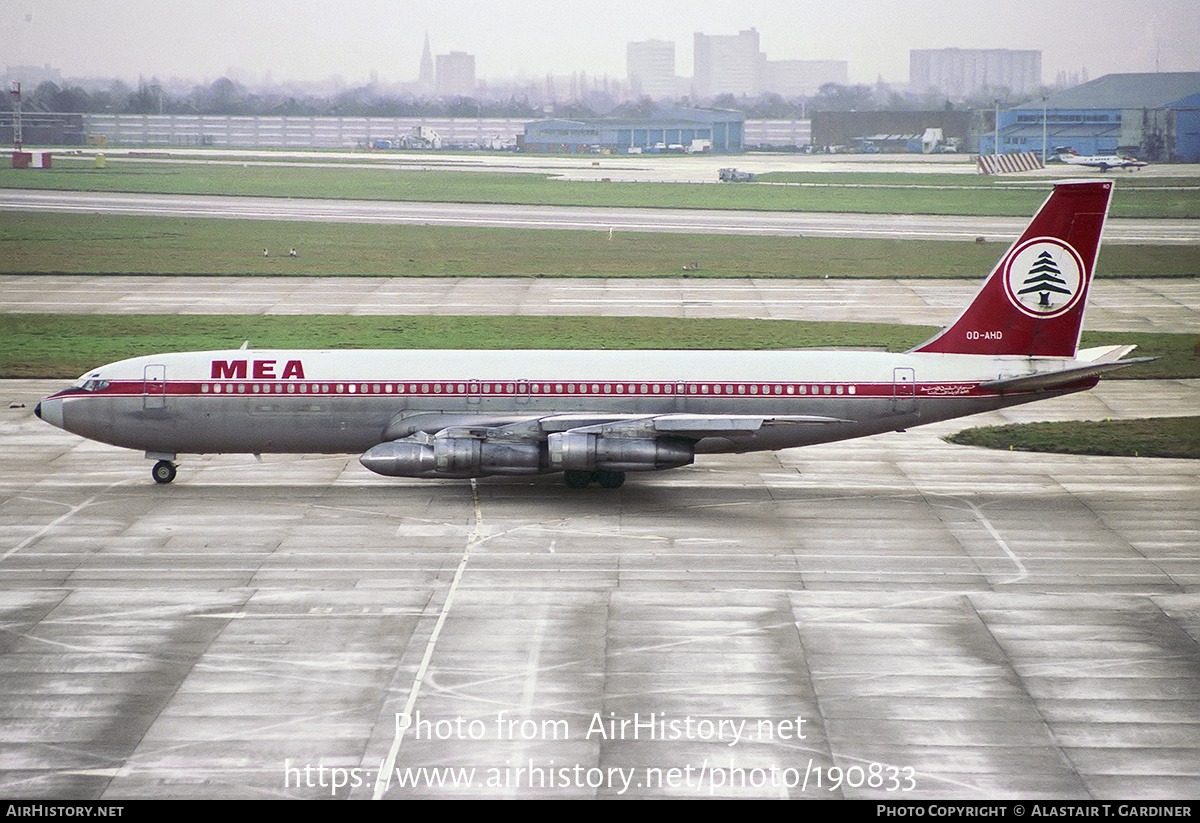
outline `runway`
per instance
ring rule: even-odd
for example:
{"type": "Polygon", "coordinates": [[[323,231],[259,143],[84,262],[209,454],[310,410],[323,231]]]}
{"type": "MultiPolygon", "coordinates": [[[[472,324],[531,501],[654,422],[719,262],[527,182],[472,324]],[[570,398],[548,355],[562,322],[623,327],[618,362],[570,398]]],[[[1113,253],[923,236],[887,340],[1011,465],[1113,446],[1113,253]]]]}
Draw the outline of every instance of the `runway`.
{"type": "MultiPolygon", "coordinates": [[[[54,192],[0,189],[0,211],[26,211],[209,218],[436,225],[573,230],[689,233],[948,240],[1014,240],[1028,223],[1028,217],[978,217],[791,212],[529,206],[500,204],[432,203],[108,193],[54,192]]],[[[1112,218],[1105,225],[1106,243],[1200,244],[1200,220],[1139,220],[1112,218]]]]}
{"type": "MultiPolygon", "coordinates": [[[[706,458],[686,469],[634,477],[619,491],[572,492],[555,480],[395,481],[371,475],[352,457],[186,458],[175,485],[156,487],[140,455],[80,440],[32,418],[30,408],[57,381],[0,381],[0,517],[1,793],[11,798],[727,797],[974,799],[1194,798],[1200,788],[1200,479],[1194,461],[1076,457],[982,451],[940,441],[957,423],[783,453],[706,458]]],[[[1105,381],[1098,390],[971,421],[1138,416],[1200,406],[1196,381],[1105,381]]]]}

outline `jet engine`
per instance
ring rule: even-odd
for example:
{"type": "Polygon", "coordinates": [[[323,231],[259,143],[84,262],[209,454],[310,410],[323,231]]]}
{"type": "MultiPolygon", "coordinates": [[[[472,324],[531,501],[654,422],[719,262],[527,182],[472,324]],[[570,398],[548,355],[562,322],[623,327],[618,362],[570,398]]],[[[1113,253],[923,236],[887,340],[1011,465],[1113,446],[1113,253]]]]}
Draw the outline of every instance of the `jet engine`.
{"type": "Polygon", "coordinates": [[[693,463],[695,454],[693,443],[676,438],[637,439],[607,436],[590,432],[569,431],[548,435],[550,469],[571,471],[584,470],[641,471],[673,468],[693,463]]]}
{"type": "Polygon", "coordinates": [[[538,443],[494,441],[473,437],[434,437],[420,433],[409,437],[376,445],[363,454],[359,461],[367,468],[382,475],[404,477],[440,477],[455,478],[476,477],[495,474],[536,474],[543,470],[541,452],[538,443]]]}

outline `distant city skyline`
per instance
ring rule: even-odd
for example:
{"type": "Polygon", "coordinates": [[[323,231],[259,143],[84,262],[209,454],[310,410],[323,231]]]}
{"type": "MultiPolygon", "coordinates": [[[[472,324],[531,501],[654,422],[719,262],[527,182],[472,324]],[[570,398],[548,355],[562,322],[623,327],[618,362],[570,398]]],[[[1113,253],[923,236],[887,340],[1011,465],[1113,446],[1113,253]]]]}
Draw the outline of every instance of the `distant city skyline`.
{"type": "Polygon", "coordinates": [[[764,53],[774,60],[846,60],[849,83],[907,84],[911,49],[1032,49],[1042,51],[1043,81],[1084,70],[1091,78],[1112,72],[1200,71],[1200,24],[1193,0],[1149,0],[1135,6],[1113,0],[1064,0],[1050,5],[1022,0],[988,6],[932,0],[902,12],[882,0],[851,0],[802,8],[782,0],[744,0],[739,4],[702,3],[696,8],[654,0],[596,10],[594,4],[524,0],[515,6],[470,0],[453,3],[413,0],[402,5],[382,0],[348,0],[336,5],[274,0],[245,4],[225,0],[191,3],[114,0],[101,4],[78,0],[0,0],[0,41],[5,65],[52,66],[66,78],[95,77],[186,79],[204,83],[233,73],[254,81],[323,81],[336,76],[349,85],[365,84],[375,77],[388,84],[416,83],[427,32],[435,56],[459,52],[475,56],[475,77],[482,83],[577,73],[625,80],[628,43],[652,40],[674,42],[677,75],[692,75],[694,35],[724,36],[755,27],[764,53]]]}

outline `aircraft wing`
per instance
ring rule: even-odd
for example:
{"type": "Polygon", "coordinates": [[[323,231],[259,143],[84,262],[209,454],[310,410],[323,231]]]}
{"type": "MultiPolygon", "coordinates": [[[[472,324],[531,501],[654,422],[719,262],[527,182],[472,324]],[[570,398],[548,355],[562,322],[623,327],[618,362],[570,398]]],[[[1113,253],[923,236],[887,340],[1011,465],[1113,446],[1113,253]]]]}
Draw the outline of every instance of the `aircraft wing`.
{"type": "Polygon", "coordinates": [[[623,438],[651,438],[661,436],[671,436],[697,440],[705,437],[751,435],[766,426],[791,425],[816,425],[851,422],[843,419],[813,415],[771,415],[631,414],[613,414],[565,413],[514,418],[506,418],[489,415],[425,413],[405,418],[403,427],[389,426],[389,435],[403,436],[420,431],[439,437],[473,437],[500,440],[543,440],[552,434],[571,432],[623,438]]]}
{"type": "Polygon", "coordinates": [[[569,414],[555,415],[539,419],[538,426],[544,432],[549,433],[569,431],[613,437],[632,438],[663,436],[672,436],[698,439],[710,436],[750,435],[760,430],[763,426],[782,425],[824,424],[851,422],[836,418],[812,415],[790,415],[768,416],[744,415],[706,415],[677,413],[679,414],[608,416],[598,419],[594,416],[569,414]]]}

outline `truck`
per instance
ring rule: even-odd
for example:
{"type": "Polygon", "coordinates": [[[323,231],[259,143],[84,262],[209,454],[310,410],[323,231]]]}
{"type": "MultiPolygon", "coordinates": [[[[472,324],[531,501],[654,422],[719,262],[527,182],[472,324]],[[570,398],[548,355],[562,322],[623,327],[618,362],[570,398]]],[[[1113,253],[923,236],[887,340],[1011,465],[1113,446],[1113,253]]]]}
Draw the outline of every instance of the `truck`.
{"type": "Polygon", "coordinates": [[[735,168],[723,168],[719,170],[718,178],[722,182],[754,182],[754,174],[749,172],[740,171],[735,168]]]}

